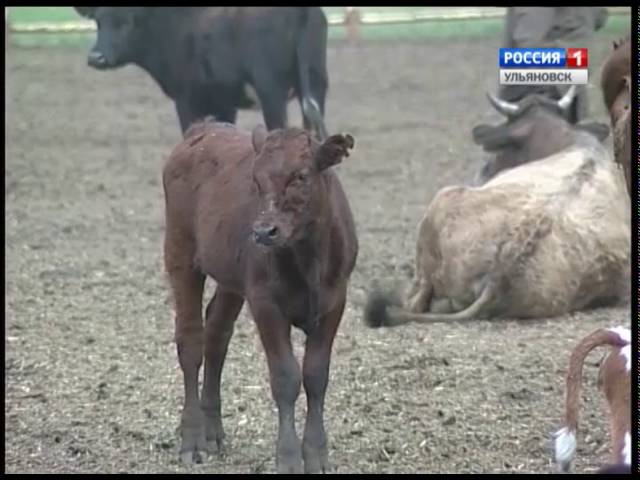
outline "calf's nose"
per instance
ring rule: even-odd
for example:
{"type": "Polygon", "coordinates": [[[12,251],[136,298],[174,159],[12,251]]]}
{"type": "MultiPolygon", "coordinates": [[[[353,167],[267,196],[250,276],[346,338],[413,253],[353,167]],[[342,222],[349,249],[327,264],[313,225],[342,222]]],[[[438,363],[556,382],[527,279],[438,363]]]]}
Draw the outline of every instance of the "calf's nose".
{"type": "Polygon", "coordinates": [[[267,246],[273,245],[277,239],[279,235],[279,231],[278,226],[261,224],[262,225],[255,225],[253,229],[254,239],[256,243],[261,244],[267,246]]]}

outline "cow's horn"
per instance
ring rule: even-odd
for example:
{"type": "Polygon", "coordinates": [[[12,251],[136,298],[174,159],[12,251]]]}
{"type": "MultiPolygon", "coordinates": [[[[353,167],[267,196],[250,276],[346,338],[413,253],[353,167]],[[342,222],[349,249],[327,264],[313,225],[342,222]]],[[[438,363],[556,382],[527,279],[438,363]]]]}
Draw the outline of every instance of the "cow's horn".
{"type": "Polygon", "coordinates": [[[572,85],[570,88],[560,100],[558,100],[557,104],[560,109],[564,111],[568,109],[572,102],[575,96],[577,90],[575,85],[572,85]]]}
{"type": "Polygon", "coordinates": [[[520,108],[518,104],[508,102],[495,97],[495,96],[488,92],[486,94],[489,101],[496,110],[502,114],[508,117],[514,116],[518,114],[520,110],[520,108]]]}

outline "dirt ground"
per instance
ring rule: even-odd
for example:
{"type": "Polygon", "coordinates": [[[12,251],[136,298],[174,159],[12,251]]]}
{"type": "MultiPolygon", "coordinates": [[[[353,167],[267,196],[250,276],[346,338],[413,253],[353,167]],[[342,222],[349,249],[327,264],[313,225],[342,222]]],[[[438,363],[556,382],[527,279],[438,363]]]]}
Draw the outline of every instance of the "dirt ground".
{"type": "MultiPolygon", "coordinates": [[[[162,261],[164,206],[160,168],[180,136],[173,105],[145,73],[133,66],[106,73],[87,68],[85,49],[11,49],[7,58],[6,155],[6,298],[5,428],[6,470],[12,473],[128,472],[273,473],[277,418],[268,383],[266,363],[255,327],[246,307],[237,323],[223,374],[222,397],[223,420],[230,443],[226,458],[211,458],[204,464],[185,468],[178,463],[177,429],[183,396],[182,378],[173,341],[173,313],[162,261]]],[[[335,344],[325,413],[331,459],[338,473],[550,473],[552,468],[550,435],[562,418],[564,395],[564,374],[571,348],[582,337],[598,327],[629,324],[629,307],[606,308],[540,321],[479,321],[473,324],[370,330],[363,325],[361,312],[371,279],[405,278],[413,260],[417,225],[427,204],[440,187],[468,182],[481,166],[482,150],[472,143],[470,131],[490,110],[483,91],[496,86],[498,38],[440,43],[368,43],[356,47],[334,42],[328,52],[331,80],[326,121],[331,132],[350,132],[356,139],[356,150],[338,169],[356,218],[361,248],[351,283],[348,306],[335,344]]],[[[596,388],[597,367],[603,352],[592,353],[585,368],[581,424],[575,471],[588,473],[608,458],[608,430],[601,416],[606,406],[596,388]]],[[[593,84],[613,38],[604,37],[590,51],[593,84]]],[[[594,117],[606,121],[598,89],[590,89],[594,117]]],[[[238,125],[250,129],[262,118],[257,112],[241,112],[238,125]]],[[[301,391],[297,412],[301,434],[305,402],[301,391]]],[[[290,122],[300,124],[298,105],[290,103],[290,122]]],[[[301,354],[303,334],[295,332],[296,353],[301,354]]]]}

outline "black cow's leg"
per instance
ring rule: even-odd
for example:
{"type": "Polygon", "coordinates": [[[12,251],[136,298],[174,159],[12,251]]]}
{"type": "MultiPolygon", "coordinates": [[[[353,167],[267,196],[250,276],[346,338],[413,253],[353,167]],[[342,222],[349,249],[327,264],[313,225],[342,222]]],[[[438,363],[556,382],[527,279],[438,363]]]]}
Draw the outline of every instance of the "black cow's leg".
{"type": "Polygon", "coordinates": [[[338,302],[333,310],[321,318],[316,329],[311,332],[307,338],[303,369],[304,386],[307,398],[307,416],[303,440],[303,454],[305,466],[305,473],[326,473],[329,469],[327,441],[324,425],[324,402],[328,381],[332,344],[343,314],[346,300],[346,288],[344,288],[338,302]]]}
{"type": "Polygon", "coordinates": [[[301,380],[301,374],[299,365],[293,354],[290,338],[291,325],[282,315],[275,305],[266,300],[252,299],[250,303],[252,312],[255,319],[266,354],[269,369],[272,394],[277,406],[279,419],[278,436],[276,452],[276,465],[278,473],[302,473],[302,455],[300,442],[295,429],[295,403],[300,392],[301,380]]]}
{"type": "Polygon", "coordinates": [[[287,117],[288,89],[275,81],[263,80],[255,89],[262,107],[264,120],[267,130],[282,129],[287,127],[287,117]]]}
{"type": "Polygon", "coordinates": [[[217,108],[213,113],[214,118],[218,122],[224,122],[232,124],[236,124],[237,113],[237,109],[234,107],[226,107],[224,108],[217,108]]]}
{"type": "Polygon", "coordinates": [[[181,421],[182,444],[180,454],[182,462],[189,463],[202,461],[199,453],[207,450],[204,426],[204,416],[199,402],[198,381],[199,371],[202,363],[203,353],[202,299],[205,276],[192,268],[193,248],[186,248],[192,246],[168,221],[165,240],[165,262],[175,302],[176,315],[175,322],[175,338],[180,366],[183,372],[185,397],[181,421]]]}
{"type": "Polygon", "coordinates": [[[177,114],[178,114],[181,130],[183,134],[184,134],[191,124],[202,117],[196,110],[188,98],[178,98],[175,102],[177,114]]]}
{"type": "Polygon", "coordinates": [[[222,454],[224,433],[221,416],[220,379],[229,343],[233,333],[234,325],[244,302],[243,297],[225,291],[218,287],[214,296],[209,303],[206,310],[205,339],[205,365],[201,406],[204,412],[206,421],[205,425],[206,437],[210,452],[217,451],[222,454]]]}

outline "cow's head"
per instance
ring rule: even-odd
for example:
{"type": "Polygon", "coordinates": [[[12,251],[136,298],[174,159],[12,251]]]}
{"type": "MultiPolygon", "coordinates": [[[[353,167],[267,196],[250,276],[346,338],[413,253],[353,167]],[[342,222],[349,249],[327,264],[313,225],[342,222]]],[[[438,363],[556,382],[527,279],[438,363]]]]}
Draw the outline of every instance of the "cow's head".
{"type": "Polygon", "coordinates": [[[149,15],[151,7],[74,7],[79,14],[88,18],[94,19],[97,25],[97,39],[95,44],[88,56],[88,65],[101,70],[121,67],[135,60],[148,41],[145,37],[146,24],[152,20],[149,15]]]}
{"type": "Polygon", "coordinates": [[[620,89],[614,99],[609,110],[612,125],[617,124],[628,116],[631,105],[631,80],[630,75],[626,75],[621,78],[620,89]]]}
{"type": "Polygon", "coordinates": [[[601,142],[609,135],[609,126],[596,122],[573,125],[566,118],[566,110],[571,107],[576,90],[573,85],[563,97],[556,101],[541,95],[530,95],[517,103],[507,102],[487,93],[489,101],[496,110],[506,117],[507,121],[499,126],[477,125],[472,132],[475,143],[483,146],[484,150],[495,155],[484,167],[480,175],[480,182],[484,183],[501,171],[549,156],[560,151],[576,142],[576,132],[585,131],[595,135],[601,142]]]}
{"type": "Polygon", "coordinates": [[[614,140],[613,144],[614,148],[614,156],[615,162],[622,166],[629,194],[631,194],[631,157],[632,153],[631,148],[631,142],[632,138],[631,131],[631,78],[625,75],[624,80],[624,87],[620,92],[614,101],[610,112],[612,129],[614,140]]]}
{"type": "Polygon", "coordinates": [[[600,81],[604,103],[609,113],[614,140],[614,153],[615,161],[623,167],[628,190],[631,194],[631,118],[630,114],[631,108],[631,46],[630,35],[613,44],[613,48],[603,65],[600,81]]]}
{"type": "Polygon", "coordinates": [[[613,48],[603,65],[600,80],[600,84],[606,109],[611,112],[615,100],[628,84],[625,84],[625,79],[630,78],[631,72],[631,44],[630,37],[628,36],[613,44],[613,48]]]}
{"type": "MultiPolygon", "coordinates": [[[[549,105],[555,104],[567,94],[557,86],[553,85],[510,85],[501,90],[501,100],[511,103],[520,104],[524,107],[533,102],[533,98],[543,101],[547,100],[545,103],[549,105]]],[[[578,123],[579,119],[577,113],[578,108],[576,95],[573,95],[559,113],[568,121],[572,124],[578,123]]]]}
{"type": "Polygon", "coordinates": [[[253,145],[256,155],[253,172],[254,187],[259,197],[259,213],[253,225],[253,235],[255,242],[264,246],[282,247],[289,246],[304,238],[310,226],[321,217],[326,191],[326,184],[323,178],[325,170],[341,162],[343,158],[349,155],[348,150],[354,147],[354,139],[349,135],[333,135],[320,145],[316,142],[307,131],[295,128],[267,132],[263,125],[254,129],[252,136],[253,145]]]}

